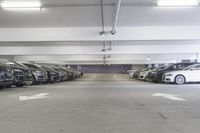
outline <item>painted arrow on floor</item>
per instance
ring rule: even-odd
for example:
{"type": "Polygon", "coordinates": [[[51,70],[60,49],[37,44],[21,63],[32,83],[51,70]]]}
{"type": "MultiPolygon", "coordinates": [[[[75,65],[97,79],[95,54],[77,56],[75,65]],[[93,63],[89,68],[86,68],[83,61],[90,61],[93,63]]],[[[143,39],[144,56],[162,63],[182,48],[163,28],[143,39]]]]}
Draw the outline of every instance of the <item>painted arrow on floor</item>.
{"type": "Polygon", "coordinates": [[[156,93],[151,96],[163,97],[167,99],[173,100],[176,101],[185,101],[185,99],[181,98],[177,95],[172,94],[160,93],[156,93]]]}
{"type": "Polygon", "coordinates": [[[47,98],[49,94],[50,93],[40,93],[35,95],[29,96],[20,96],[19,99],[21,101],[32,100],[36,99],[40,99],[47,98]]]}

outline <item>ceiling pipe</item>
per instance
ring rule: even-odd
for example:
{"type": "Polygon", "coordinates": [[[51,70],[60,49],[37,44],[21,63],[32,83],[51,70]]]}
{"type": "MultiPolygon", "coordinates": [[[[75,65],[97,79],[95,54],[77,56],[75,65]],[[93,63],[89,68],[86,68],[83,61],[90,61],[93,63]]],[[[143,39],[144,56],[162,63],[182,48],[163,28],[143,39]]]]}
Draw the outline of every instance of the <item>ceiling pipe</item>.
{"type": "Polygon", "coordinates": [[[119,13],[121,4],[121,0],[117,0],[115,7],[115,11],[113,24],[111,32],[112,35],[116,34],[116,28],[119,16],[119,13]]]}
{"type": "Polygon", "coordinates": [[[103,5],[104,7],[103,2],[103,0],[101,0],[101,18],[102,30],[99,34],[99,35],[104,36],[108,35],[109,33],[110,35],[110,32],[106,32],[105,30],[104,17],[104,10],[103,5]]]}
{"type": "Polygon", "coordinates": [[[104,13],[103,4],[103,0],[101,0],[101,14],[102,26],[102,32],[105,32],[105,29],[104,26],[105,28],[104,23],[104,13]]]}

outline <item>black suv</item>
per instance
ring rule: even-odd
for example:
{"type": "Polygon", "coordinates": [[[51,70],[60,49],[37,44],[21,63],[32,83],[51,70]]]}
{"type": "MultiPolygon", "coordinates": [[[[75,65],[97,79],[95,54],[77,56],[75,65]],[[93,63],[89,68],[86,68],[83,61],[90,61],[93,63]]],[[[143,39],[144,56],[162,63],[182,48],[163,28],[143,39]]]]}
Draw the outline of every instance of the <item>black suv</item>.
{"type": "MultiPolygon", "coordinates": [[[[49,83],[53,83],[57,81],[59,81],[59,72],[55,70],[48,66],[40,66],[44,69],[45,69],[48,75],[48,81],[49,83]]],[[[39,65],[38,64],[38,66],[39,66],[39,65]]]]}
{"type": "Polygon", "coordinates": [[[12,62],[21,67],[22,67],[24,72],[26,81],[25,80],[26,84],[27,85],[32,85],[33,77],[32,72],[30,68],[20,63],[14,62],[12,62]]]}
{"type": "MultiPolygon", "coordinates": [[[[25,72],[26,74],[26,69],[23,67],[22,67],[11,61],[5,60],[1,60],[1,63],[7,65],[11,67],[14,77],[13,81],[13,85],[17,86],[18,87],[24,86],[26,83],[26,76],[25,72]]],[[[10,86],[12,86],[11,84],[10,86]]]]}
{"type": "Polygon", "coordinates": [[[59,68],[67,72],[68,76],[68,80],[73,80],[77,77],[76,76],[75,72],[70,69],[66,67],[61,67],[59,68]]]}
{"type": "Polygon", "coordinates": [[[151,81],[158,83],[162,82],[162,78],[163,74],[169,71],[181,70],[186,67],[195,63],[175,63],[177,64],[173,64],[163,68],[164,69],[159,69],[148,73],[147,78],[150,82],[151,81]]]}
{"type": "Polygon", "coordinates": [[[23,86],[23,84],[26,85],[31,85],[32,83],[32,79],[33,79],[31,70],[26,66],[20,63],[19,63],[12,61],[7,61],[7,65],[8,63],[13,69],[15,77],[16,83],[15,82],[16,86],[18,84],[19,86],[23,86]],[[19,73],[19,70],[17,72],[17,68],[18,70],[19,68],[22,72],[19,73]],[[23,71],[23,75],[22,73],[23,71]]]}
{"type": "Polygon", "coordinates": [[[48,74],[45,69],[41,68],[39,65],[35,64],[27,63],[23,63],[23,65],[24,65],[31,69],[33,78],[32,80],[32,84],[45,83],[49,82],[48,81],[48,74]]]}
{"type": "Polygon", "coordinates": [[[59,72],[59,80],[57,81],[66,81],[70,78],[69,77],[68,73],[64,70],[60,68],[55,66],[51,66],[51,68],[59,72]]]}
{"type": "Polygon", "coordinates": [[[12,68],[10,66],[3,64],[0,63],[0,88],[7,87],[7,86],[11,86],[13,84],[14,76],[12,70],[12,68]]]}
{"type": "Polygon", "coordinates": [[[71,69],[75,74],[76,79],[77,78],[81,78],[83,75],[83,73],[78,70],[73,68],[68,68],[71,69]]]}

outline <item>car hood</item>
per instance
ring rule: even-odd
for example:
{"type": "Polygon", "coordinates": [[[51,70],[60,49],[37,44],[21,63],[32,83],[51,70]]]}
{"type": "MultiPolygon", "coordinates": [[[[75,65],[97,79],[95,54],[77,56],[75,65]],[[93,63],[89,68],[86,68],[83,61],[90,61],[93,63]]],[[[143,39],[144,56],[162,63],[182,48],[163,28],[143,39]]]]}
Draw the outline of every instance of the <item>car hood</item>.
{"type": "Polygon", "coordinates": [[[171,71],[164,73],[167,74],[177,74],[184,73],[186,71],[184,70],[177,70],[179,71],[175,70],[177,71],[171,71]]]}

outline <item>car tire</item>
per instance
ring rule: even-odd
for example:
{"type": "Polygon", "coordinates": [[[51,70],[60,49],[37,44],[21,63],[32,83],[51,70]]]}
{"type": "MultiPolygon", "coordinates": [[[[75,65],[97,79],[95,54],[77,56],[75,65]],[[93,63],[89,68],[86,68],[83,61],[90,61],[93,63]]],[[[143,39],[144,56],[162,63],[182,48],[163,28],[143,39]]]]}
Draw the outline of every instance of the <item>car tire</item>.
{"type": "Polygon", "coordinates": [[[23,84],[16,84],[16,87],[23,87],[25,85],[23,84]]]}
{"type": "Polygon", "coordinates": [[[182,75],[178,75],[175,77],[175,81],[174,82],[179,85],[180,85],[184,84],[186,80],[185,81],[185,77],[182,75]]]}
{"type": "Polygon", "coordinates": [[[12,84],[4,86],[6,88],[11,88],[12,86],[12,84]]]}
{"type": "Polygon", "coordinates": [[[157,77],[155,81],[155,83],[161,83],[162,81],[160,77],[157,77]]]}

